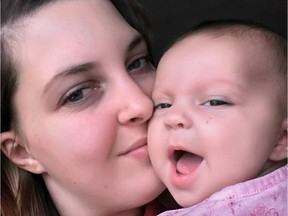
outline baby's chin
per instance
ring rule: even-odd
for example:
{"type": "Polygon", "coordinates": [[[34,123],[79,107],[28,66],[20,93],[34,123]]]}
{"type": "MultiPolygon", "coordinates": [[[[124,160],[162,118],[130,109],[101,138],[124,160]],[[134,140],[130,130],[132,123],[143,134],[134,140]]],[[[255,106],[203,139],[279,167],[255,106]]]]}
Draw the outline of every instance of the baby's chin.
{"type": "Polygon", "coordinates": [[[184,191],[184,190],[179,191],[181,192],[171,189],[171,194],[174,198],[178,205],[184,208],[190,207],[195,205],[201,202],[210,196],[208,195],[210,194],[204,194],[199,192],[199,194],[194,194],[196,193],[188,190],[184,191]]]}

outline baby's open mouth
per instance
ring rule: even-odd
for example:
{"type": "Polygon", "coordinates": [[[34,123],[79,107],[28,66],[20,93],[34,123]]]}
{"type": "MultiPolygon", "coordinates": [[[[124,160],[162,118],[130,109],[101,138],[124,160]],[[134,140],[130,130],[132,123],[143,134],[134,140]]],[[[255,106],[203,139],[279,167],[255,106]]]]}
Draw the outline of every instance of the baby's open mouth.
{"type": "Polygon", "coordinates": [[[183,175],[187,175],[195,171],[201,163],[203,161],[203,157],[200,156],[183,150],[176,150],[173,152],[173,156],[176,163],[176,169],[177,173],[183,175]]]}

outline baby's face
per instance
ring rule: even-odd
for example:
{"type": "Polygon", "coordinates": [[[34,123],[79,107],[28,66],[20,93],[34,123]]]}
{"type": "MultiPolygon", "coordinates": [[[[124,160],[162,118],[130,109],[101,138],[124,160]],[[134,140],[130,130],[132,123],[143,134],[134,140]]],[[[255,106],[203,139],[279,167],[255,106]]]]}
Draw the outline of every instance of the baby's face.
{"type": "Polygon", "coordinates": [[[193,205],[199,202],[226,186],[253,178],[258,174],[269,157],[281,134],[281,127],[285,114],[280,111],[279,104],[281,92],[279,88],[275,88],[276,76],[267,76],[266,70],[277,73],[270,62],[264,57],[262,48],[253,44],[249,41],[238,39],[228,36],[217,38],[212,38],[203,34],[199,34],[185,39],[171,48],[162,59],[159,65],[153,96],[155,107],[155,112],[150,124],[148,140],[151,159],[156,171],[179,204],[185,207],[193,205]]]}

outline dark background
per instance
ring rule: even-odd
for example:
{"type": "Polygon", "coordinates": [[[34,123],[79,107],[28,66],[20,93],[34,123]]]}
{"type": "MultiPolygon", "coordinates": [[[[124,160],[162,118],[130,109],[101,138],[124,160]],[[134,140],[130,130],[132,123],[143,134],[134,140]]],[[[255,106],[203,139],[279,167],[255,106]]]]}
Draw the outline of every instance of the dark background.
{"type": "Polygon", "coordinates": [[[164,51],[173,41],[192,27],[204,21],[232,19],[235,20],[251,21],[256,24],[262,25],[286,38],[287,38],[287,0],[138,0],[148,9],[151,20],[152,28],[154,34],[154,38],[152,46],[152,52],[156,65],[164,51]]]}

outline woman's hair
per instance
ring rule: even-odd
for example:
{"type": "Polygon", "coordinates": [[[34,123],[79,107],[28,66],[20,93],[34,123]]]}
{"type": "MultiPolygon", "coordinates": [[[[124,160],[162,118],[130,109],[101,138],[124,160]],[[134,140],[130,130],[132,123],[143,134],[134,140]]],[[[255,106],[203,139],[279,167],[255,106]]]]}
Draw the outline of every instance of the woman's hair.
{"type": "MultiPolygon", "coordinates": [[[[1,3],[1,133],[12,130],[19,133],[17,122],[17,114],[14,103],[14,95],[17,90],[18,70],[16,61],[13,55],[13,47],[15,44],[15,39],[20,36],[17,27],[23,21],[42,7],[60,0],[2,0],[1,3]]],[[[52,200],[41,175],[33,174],[19,168],[9,160],[5,154],[1,151],[1,215],[4,216],[57,216],[59,214],[52,200]]],[[[135,0],[110,0],[126,21],[142,35],[148,44],[150,43],[150,25],[149,20],[143,7],[135,0]]],[[[150,51],[148,45],[148,51],[150,51]]]]}

